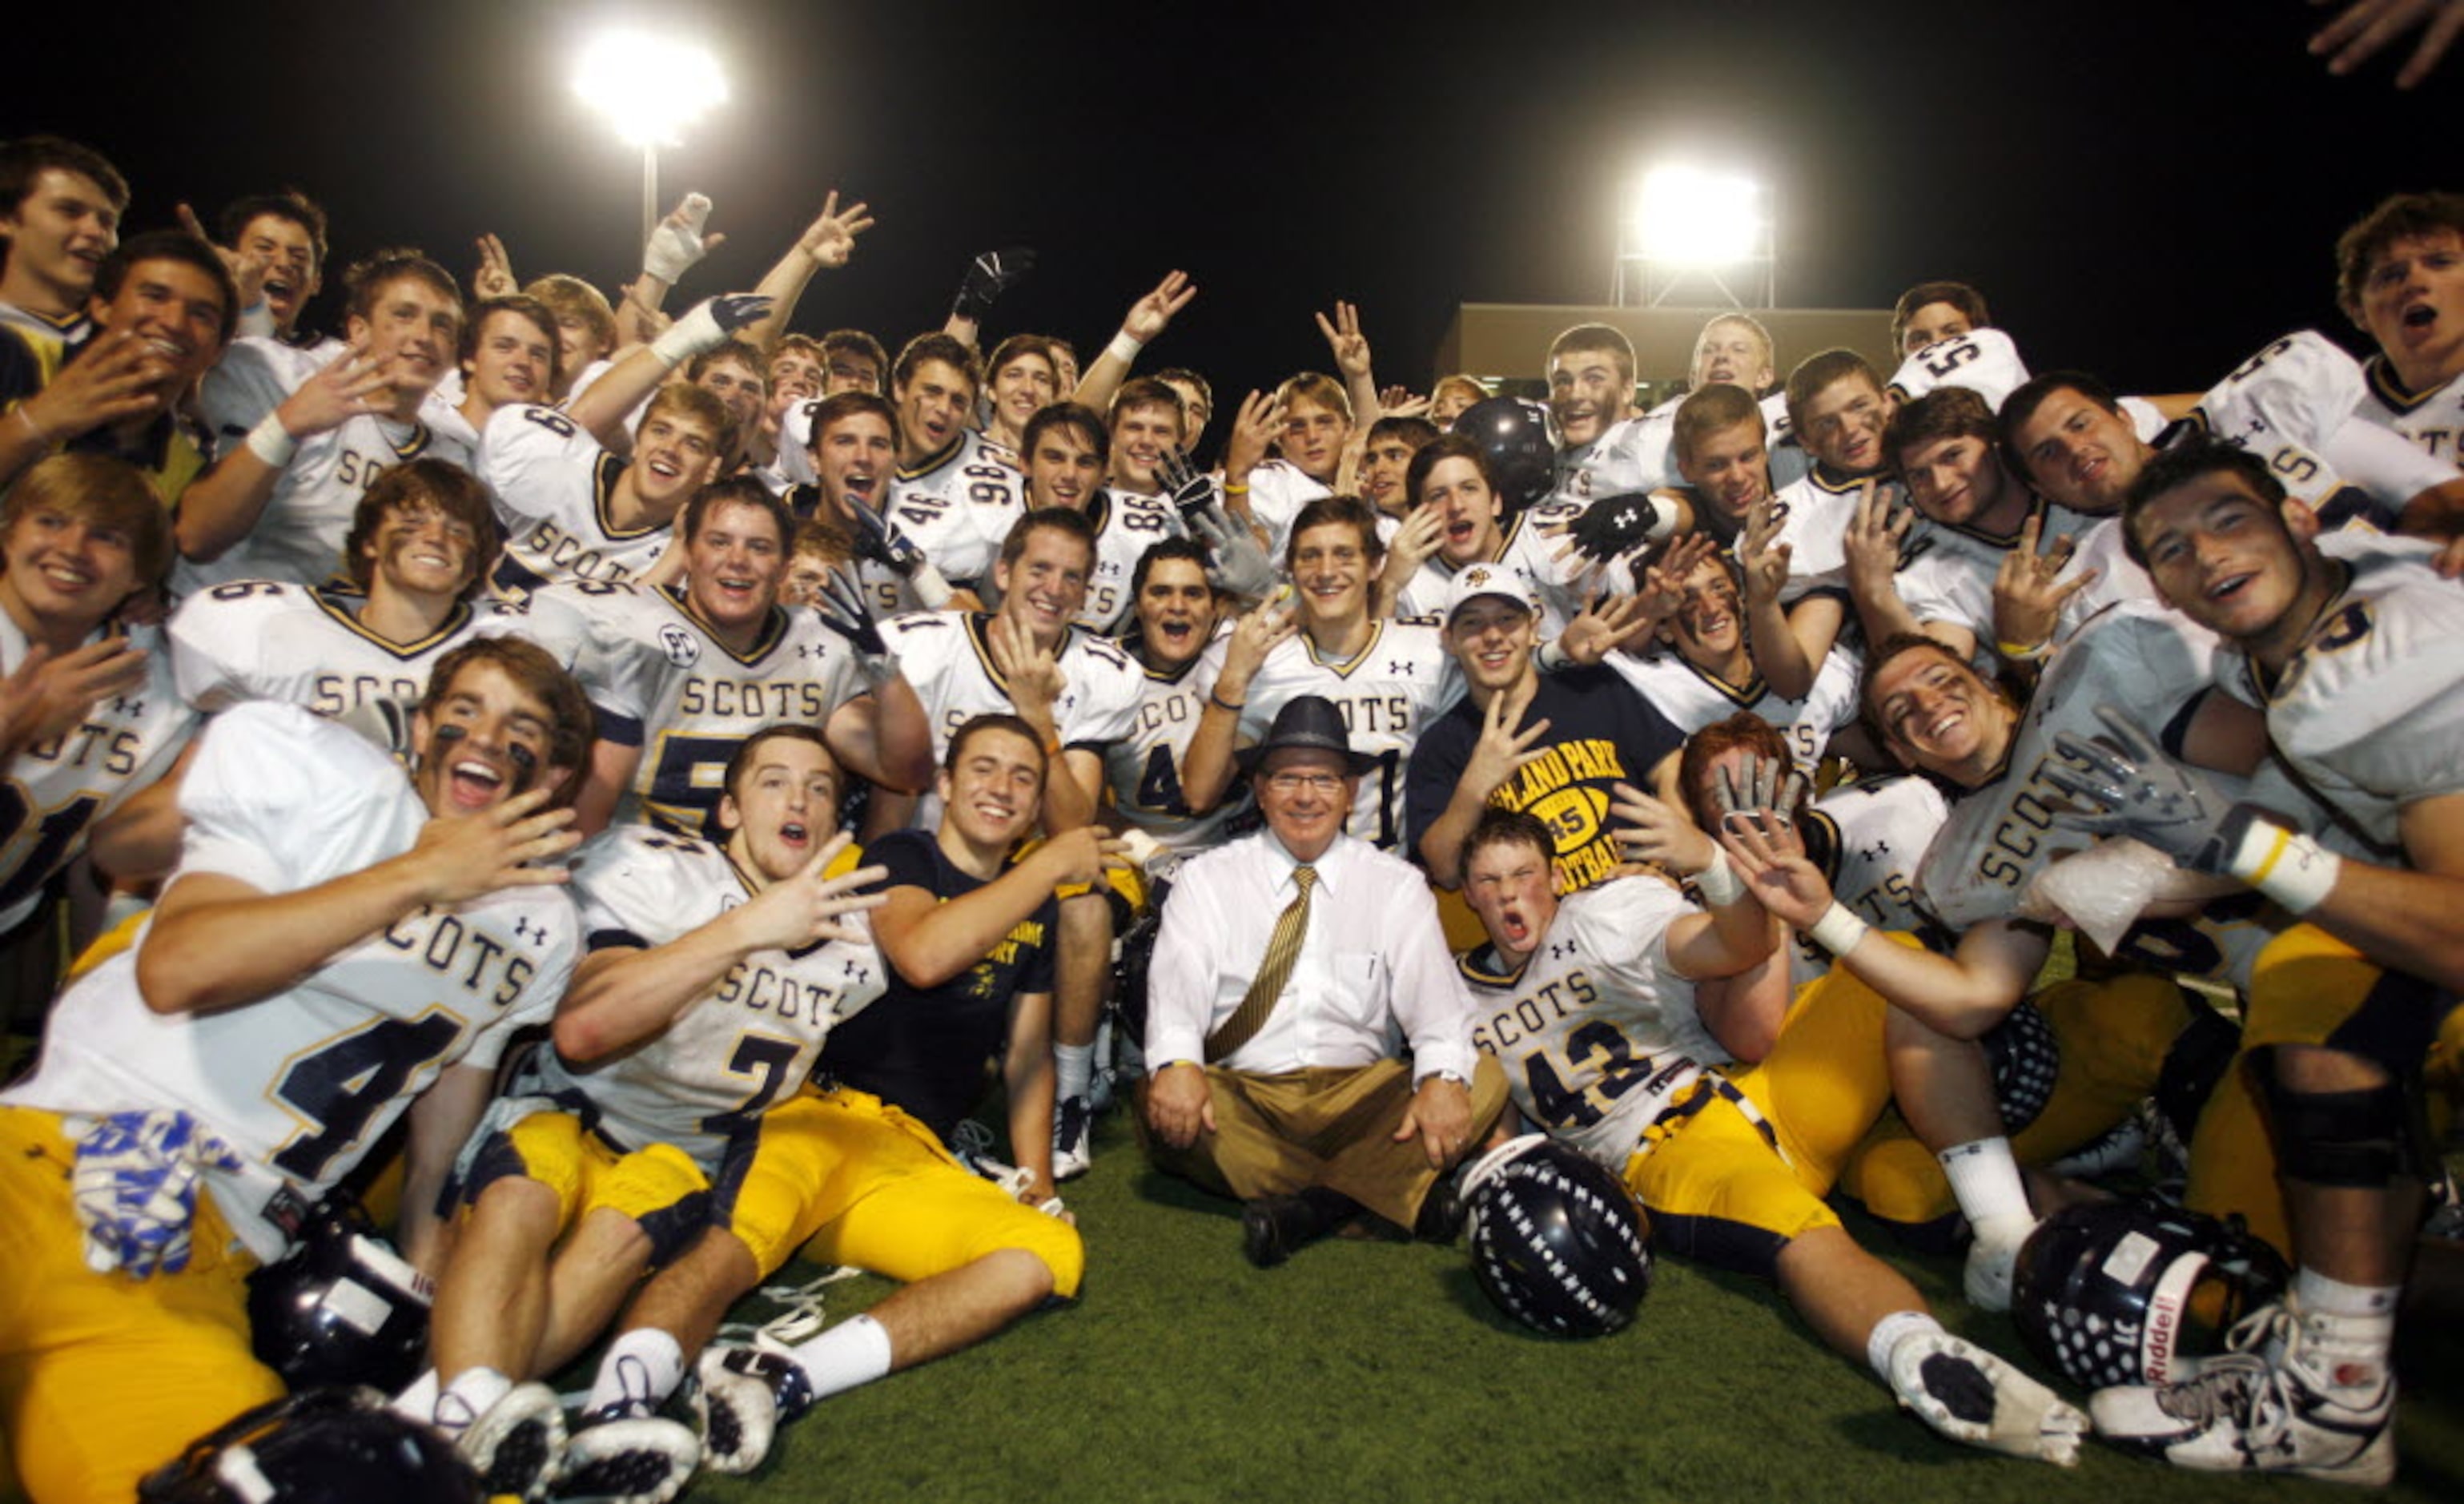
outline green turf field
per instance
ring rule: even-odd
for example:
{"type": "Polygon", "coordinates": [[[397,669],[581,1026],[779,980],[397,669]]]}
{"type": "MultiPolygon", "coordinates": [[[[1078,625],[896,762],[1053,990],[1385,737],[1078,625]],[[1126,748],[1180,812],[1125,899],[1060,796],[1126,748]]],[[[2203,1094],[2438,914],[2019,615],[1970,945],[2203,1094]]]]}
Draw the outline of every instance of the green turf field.
{"type": "MultiPolygon", "coordinates": [[[[964,1354],[828,1401],[787,1431],[764,1471],[748,1479],[702,1479],[688,1496],[707,1500],[1510,1500],[1569,1504],[1596,1500],[1770,1501],[2099,1500],[2357,1498],[2355,1491],[2311,1481],[2189,1476],[2091,1447],[2075,1471],[1953,1447],[1900,1413],[1871,1373],[1819,1349],[1772,1291],[1752,1282],[1663,1263],[1638,1325],[1616,1337],[1583,1343],[1548,1340],[1507,1324],[1481,1295],[1461,1248],[1330,1241],[1263,1273],[1243,1262],[1234,1209],[1146,1168],[1119,1111],[1098,1127],[1096,1169],[1066,1189],[1089,1250],[1085,1296],[964,1354]]],[[[2464,1501],[2464,1333],[2414,1326],[2403,1339],[2402,1468],[2391,1499],[2464,1501]]],[[[2014,1357],[2019,1344],[2007,1320],[1968,1312],[1953,1261],[1896,1257],[1957,1331],[2014,1357]]],[[[861,1277],[828,1288],[832,1321],[885,1294],[887,1283],[861,1277]]],[[[1868,1246],[1890,1254],[1885,1233],[1852,1218],[1868,1246]]]]}

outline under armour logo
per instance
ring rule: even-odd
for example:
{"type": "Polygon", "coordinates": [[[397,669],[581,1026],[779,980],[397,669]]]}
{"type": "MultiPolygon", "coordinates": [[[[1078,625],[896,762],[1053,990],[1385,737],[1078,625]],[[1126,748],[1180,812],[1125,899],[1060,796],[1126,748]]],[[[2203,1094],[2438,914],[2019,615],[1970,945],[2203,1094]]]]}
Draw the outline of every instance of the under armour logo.
{"type": "Polygon", "coordinates": [[[825,656],[829,651],[826,644],[806,643],[798,645],[797,652],[799,658],[810,658],[825,656]]]}
{"type": "Polygon", "coordinates": [[[1867,862],[1877,861],[1881,856],[1890,853],[1891,849],[1887,841],[1878,840],[1871,848],[1859,848],[1859,856],[1867,862]]]}
{"type": "Polygon", "coordinates": [[[542,942],[547,939],[547,930],[543,924],[536,924],[527,917],[518,917],[514,927],[514,934],[519,939],[536,943],[542,942]]]}
{"type": "Polygon", "coordinates": [[[1391,675],[1407,677],[1416,675],[1415,661],[1407,658],[1400,660],[1390,660],[1386,672],[1391,675]]]}
{"type": "Polygon", "coordinates": [[[869,982],[870,974],[869,967],[850,960],[843,962],[843,978],[848,985],[860,985],[869,982]]]}
{"type": "Polygon", "coordinates": [[[1549,947],[1549,955],[1551,960],[1563,960],[1575,954],[1577,948],[1574,942],[1569,941],[1552,942],[1549,947]]]}
{"type": "Polygon", "coordinates": [[[144,703],[143,698],[132,699],[122,697],[115,697],[110,703],[112,713],[122,717],[133,718],[143,715],[144,703]]]}

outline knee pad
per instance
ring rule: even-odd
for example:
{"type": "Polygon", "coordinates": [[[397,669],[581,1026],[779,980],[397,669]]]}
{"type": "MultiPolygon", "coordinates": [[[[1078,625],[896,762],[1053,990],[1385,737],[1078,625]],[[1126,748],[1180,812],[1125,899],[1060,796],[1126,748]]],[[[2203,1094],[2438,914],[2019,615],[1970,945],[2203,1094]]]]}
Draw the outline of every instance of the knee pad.
{"type": "Polygon", "coordinates": [[[2302,1093],[2285,1086],[2263,1061],[2258,1065],[2261,1094],[2269,1115],[2279,1167],[2286,1177],[2319,1185],[2373,1189],[2386,1187],[2400,1175],[2419,1175],[2424,1161],[2413,1133],[2405,1086],[2394,1079],[2373,1088],[2331,1093],[2302,1093]]]}
{"type": "Polygon", "coordinates": [[[2190,1020],[2167,1051],[2152,1095],[2157,1111],[2181,1143],[2189,1143],[2206,1103],[2230,1068],[2239,1049],[2240,1028],[2203,1003],[2190,1003],[2190,1020]]]}

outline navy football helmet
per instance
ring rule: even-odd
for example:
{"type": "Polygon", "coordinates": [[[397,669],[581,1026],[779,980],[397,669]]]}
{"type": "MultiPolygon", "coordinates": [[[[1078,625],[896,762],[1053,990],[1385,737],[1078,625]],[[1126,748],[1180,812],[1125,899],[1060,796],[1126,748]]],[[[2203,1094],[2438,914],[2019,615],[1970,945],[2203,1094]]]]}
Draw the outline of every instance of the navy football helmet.
{"type": "Polygon", "coordinates": [[[140,1504],[478,1504],[483,1497],[479,1478],[442,1436],[391,1411],[384,1395],[364,1386],[336,1386],[304,1390],[250,1410],[189,1446],[139,1485],[140,1504]]]}
{"type": "Polygon", "coordinates": [[[338,1194],[317,1206],[284,1256],[250,1276],[248,1305],[254,1353],[295,1390],[321,1385],[363,1383],[397,1391],[419,1372],[425,1356],[431,1285],[381,1238],[358,1203],[338,1194]]]}
{"type": "Polygon", "coordinates": [[[1567,1145],[1536,1133],[1512,1140],[1481,1160],[1466,1176],[1471,1255],[1481,1288],[1503,1312],[1533,1329],[1551,1336],[1589,1337],[1611,1334],[1630,1325],[1649,1285],[1652,1269],[1647,1218],[1622,1183],[1606,1168],[1567,1145]]]}
{"type": "Polygon", "coordinates": [[[2277,1252],[2233,1223],[2143,1199],[2072,1205],[2044,1220],[2022,1246],[2015,1267],[2012,1314],[2025,1343],[2036,1357],[2083,1388],[2166,1382],[2184,1377],[2194,1334],[2210,1344],[2244,1314],[2281,1295],[2291,1272],[2277,1252]]]}
{"type": "Polygon", "coordinates": [[[1540,404],[1517,397],[1499,396],[1476,404],[1459,414],[1450,431],[1478,443],[1487,463],[1493,486],[1503,501],[1508,518],[1549,495],[1555,485],[1555,449],[1549,433],[1546,410],[1540,404]]]}

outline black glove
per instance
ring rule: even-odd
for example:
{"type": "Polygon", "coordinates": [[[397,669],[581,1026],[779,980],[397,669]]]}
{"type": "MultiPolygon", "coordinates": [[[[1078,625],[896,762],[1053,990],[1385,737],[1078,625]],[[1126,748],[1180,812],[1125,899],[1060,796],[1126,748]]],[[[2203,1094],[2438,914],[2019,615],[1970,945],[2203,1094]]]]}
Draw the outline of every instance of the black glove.
{"type": "Polygon", "coordinates": [[[894,522],[866,505],[857,504],[852,507],[858,525],[855,552],[858,558],[881,564],[902,578],[910,578],[926,558],[923,550],[907,538],[894,522]]]}
{"type": "Polygon", "coordinates": [[[824,577],[811,608],[824,626],[846,640],[854,652],[860,670],[869,681],[878,684],[899,672],[859,584],[833,568],[824,577]]]}
{"type": "Polygon", "coordinates": [[[1026,276],[1033,267],[1037,254],[1031,247],[1013,246],[980,254],[970,265],[959,288],[953,311],[955,317],[980,323],[1001,296],[1026,276]]]}
{"type": "Polygon", "coordinates": [[[1185,521],[1194,514],[1211,507],[1219,498],[1213,477],[1196,470],[1186,451],[1175,446],[1165,449],[1157,467],[1157,474],[1169,498],[1185,521]]]}
{"type": "Polygon", "coordinates": [[[1568,536],[1584,558],[1604,562],[1622,556],[1639,544],[1659,539],[1672,530],[1676,522],[1673,506],[1643,493],[1631,493],[1598,498],[1568,525],[1568,536]]]}
{"type": "Polygon", "coordinates": [[[2094,835],[2129,835],[2171,856],[2180,867],[2206,874],[2223,874],[2258,811],[2235,803],[2205,771],[2172,759],[2115,706],[2099,704],[2094,712],[2111,732],[2110,738],[2083,739],[2066,731],[2054,738],[2057,751],[2084,769],[2057,764],[2046,770],[2046,781],[2079,803],[2056,814],[2057,825],[2094,835]]]}
{"type": "Polygon", "coordinates": [[[730,334],[759,321],[772,311],[775,299],[768,295],[753,294],[733,294],[715,297],[709,300],[712,315],[721,329],[730,334]]]}

